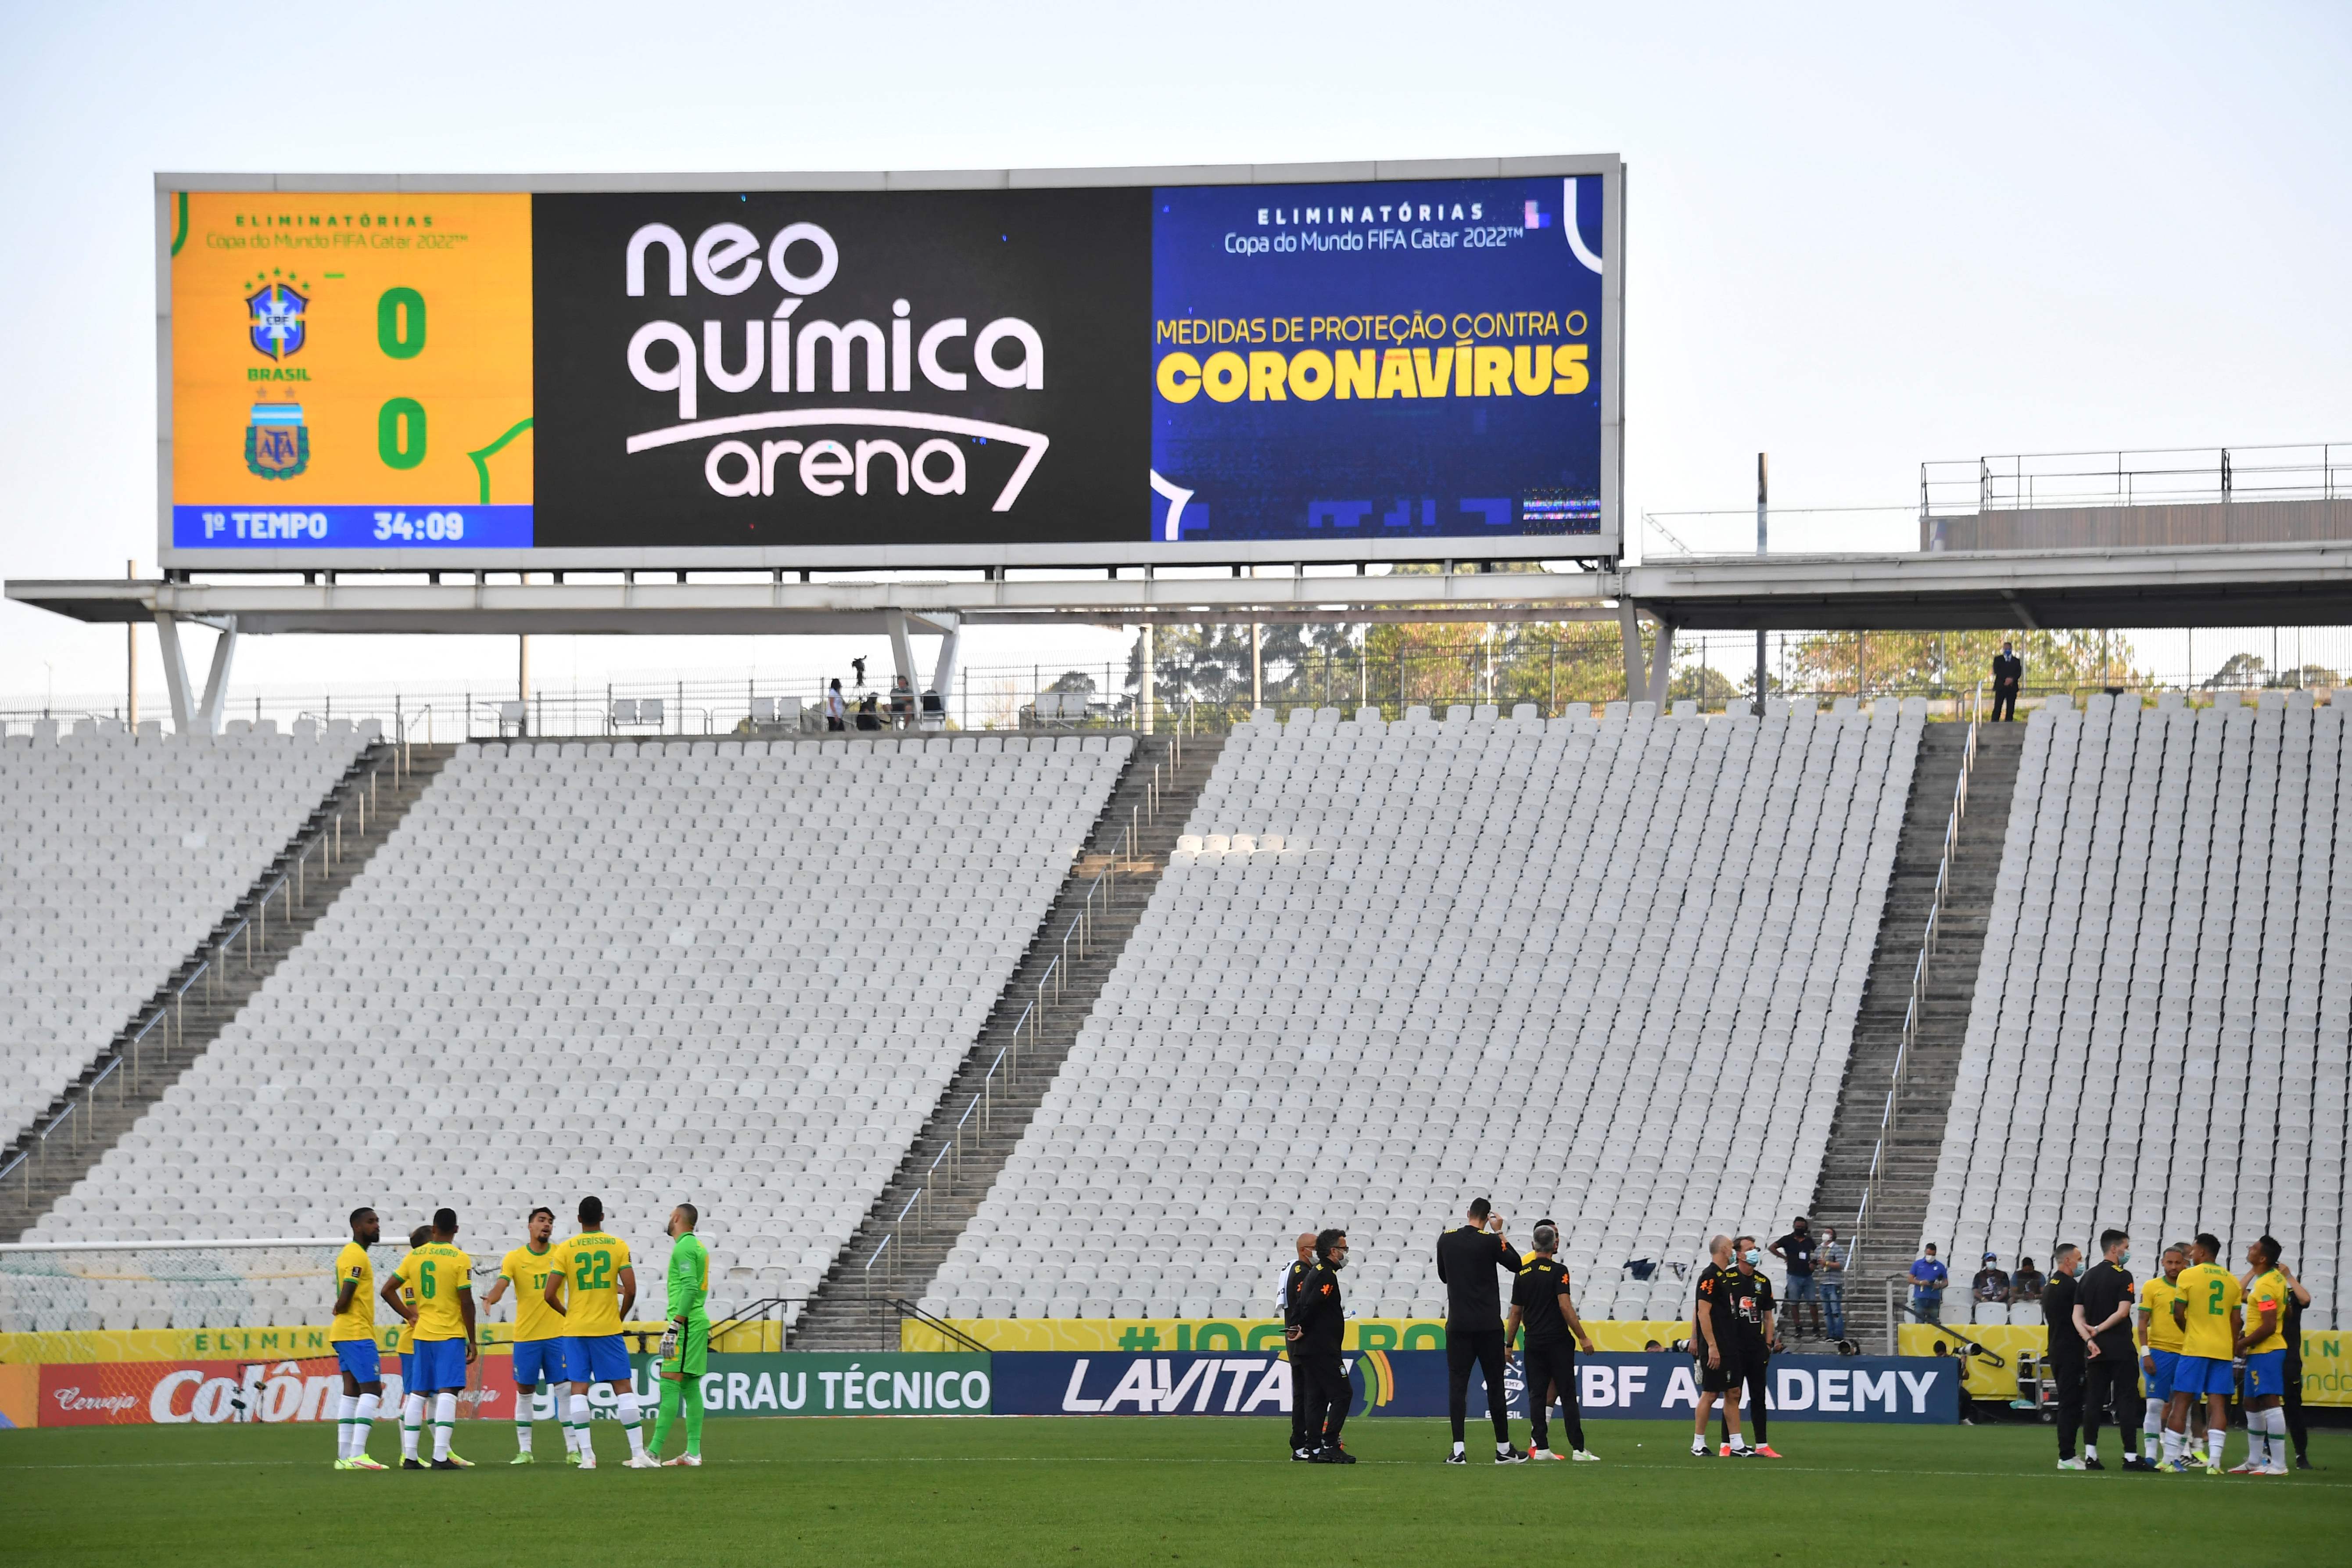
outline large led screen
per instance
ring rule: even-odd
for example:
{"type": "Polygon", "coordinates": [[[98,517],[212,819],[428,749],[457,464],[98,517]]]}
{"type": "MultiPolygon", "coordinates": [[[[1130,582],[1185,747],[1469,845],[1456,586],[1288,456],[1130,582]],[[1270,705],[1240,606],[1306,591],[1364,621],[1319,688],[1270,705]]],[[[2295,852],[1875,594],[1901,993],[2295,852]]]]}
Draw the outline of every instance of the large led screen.
{"type": "Polygon", "coordinates": [[[169,192],[165,565],[997,563],[1614,554],[1614,300],[1609,159],[1580,174],[1281,184],[1013,184],[982,189],[581,189],[463,193],[169,192]]]}

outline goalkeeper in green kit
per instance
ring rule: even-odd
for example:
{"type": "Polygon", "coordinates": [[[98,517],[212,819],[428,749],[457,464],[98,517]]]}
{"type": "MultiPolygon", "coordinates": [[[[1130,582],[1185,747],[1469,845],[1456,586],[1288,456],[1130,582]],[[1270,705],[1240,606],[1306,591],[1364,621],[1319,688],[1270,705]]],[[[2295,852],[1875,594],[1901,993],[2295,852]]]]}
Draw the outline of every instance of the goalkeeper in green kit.
{"type": "Polygon", "coordinates": [[[651,1452],[657,1460],[683,1401],[687,1445],[685,1454],[665,1462],[670,1466],[699,1467],[703,1416],[702,1377],[707,1373],[710,1324],[705,1307],[709,1284],[709,1253],[694,1232],[699,1212],[692,1204],[679,1204],[670,1216],[667,1233],[675,1239],[667,1274],[666,1300],[670,1325],[662,1341],[659,1373],[660,1399],[651,1452]]]}

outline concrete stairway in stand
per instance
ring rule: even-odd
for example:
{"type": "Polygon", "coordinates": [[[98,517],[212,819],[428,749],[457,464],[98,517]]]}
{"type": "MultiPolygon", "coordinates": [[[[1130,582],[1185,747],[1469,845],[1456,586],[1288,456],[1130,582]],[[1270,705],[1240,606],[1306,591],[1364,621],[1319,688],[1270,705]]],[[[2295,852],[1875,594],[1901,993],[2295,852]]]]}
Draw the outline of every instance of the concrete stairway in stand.
{"type": "Polygon", "coordinates": [[[363,751],[255,883],[109,1046],[84,1068],[78,1080],[10,1149],[0,1151],[0,1242],[16,1242],[144,1114],[206,1049],[357,877],[455,753],[455,745],[412,745],[396,765],[393,744],[380,742],[363,751]]]}
{"type": "MultiPolygon", "coordinates": [[[[1888,1338],[1885,1278],[1906,1271],[1916,1252],[1967,1032],[2022,746],[2023,725],[1981,725],[1969,799],[1927,980],[1918,1036],[1887,1142],[1885,1173],[1844,1280],[1846,1333],[1870,1353],[1882,1353],[1888,1338]]],[[[1926,727],[1853,1047],[1811,1216],[1817,1234],[1826,1225],[1852,1242],[1902,1042],[1914,972],[1934,898],[1943,839],[1968,739],[1965,723],[1947,722],[1926,727]]],[[[1946,1259],[1957,1280],[1973,1270],[1974,1260],[1946,1259]]],[[[1794,1342],[1797,1326],[1793,1309],[1784,1315],[1783,1332],[1794,1342]]]]}
{"type": "Polygon", "coordinates": [[[1221,751],[1223,738],[1192,738],[1176,748],[1165,738],[1139,738],[1138,751],[971,1052],[883,1193],[787,1337],[793,1349],[894,1350],[899,1343],[900,1303],[922,1295],[1019,1141],[1132,933],[1221,751]],[[1065,934],[1086,905],[1087,890],[1108,867],[1115,869],[1108,911],[1097,896],[1091,940],[1081,955],[1074,941],[1067,970],[1047,986],[1047,971],[1062,955],[1065,934]],[[1162,771],[1156,816],[1148,801],[1155,765],[1162,771]],[[1020,1021],[1032,1007],[1038,1008],[1034,1029],[1020,1021]]]}

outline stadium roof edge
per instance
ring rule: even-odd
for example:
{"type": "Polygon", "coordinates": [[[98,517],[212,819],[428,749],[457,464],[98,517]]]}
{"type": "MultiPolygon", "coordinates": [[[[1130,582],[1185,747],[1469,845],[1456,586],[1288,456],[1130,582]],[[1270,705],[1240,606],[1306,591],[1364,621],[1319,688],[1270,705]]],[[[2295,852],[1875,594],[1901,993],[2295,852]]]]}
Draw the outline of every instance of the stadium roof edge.
{"type": "Polygon", "coordinates": [[[895,612],[920,634],[993,622],[1123,624],[1260,621],[1595,620],[1619,618],[1624,605],[1683,629],[1862,629],[2074,628],[2352,624],[2352,540],[2292,543],[2115,549],[1684,558],[1608,573],[1443,573],[1428,574],[1054,578],[937,581],[567,583],[392,582],[354,574],[315,584],[29,579],[6,584],[9,599],[82,621],[113,624],[163,617],[227,625],[247,633],[677,635],[837,633],[883,630],[895,612]]]}

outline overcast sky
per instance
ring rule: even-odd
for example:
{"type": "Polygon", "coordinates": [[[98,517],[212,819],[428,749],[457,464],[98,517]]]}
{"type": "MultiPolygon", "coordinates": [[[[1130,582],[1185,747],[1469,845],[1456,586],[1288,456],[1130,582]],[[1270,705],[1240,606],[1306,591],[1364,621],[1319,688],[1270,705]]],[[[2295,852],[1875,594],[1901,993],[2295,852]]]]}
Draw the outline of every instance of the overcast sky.
{"type": "MultiPolygon", "coordinates": [[[[1617,152],[1629,162],[1626,514],[1748,504],[1756,451],[1772,452],[1776,500],[1790,506],[1907,502],[1922,459],[2016,451],[2352,439],[2352,318],[2344,288],[2352,232],[2352,6],[1811,7],[1801,22],[1746,6],[1654,8],[1462,4],[701,6],[693,5],[54,5],[7,0],[0,68],[0,572],[12,579],[154,571],[152,174],[155,171],[725,170],[1188,163],[1617,152]]],[[[248,639],[239,682],[450,689],[512,679],[512,639],[248,639]]],[[[850,650],[746,639],[539,639],[541,679],[814,667],[850,650]]],[[[0,606],[0,700],[120,689],[123,636],[0,606]]],[[[975,634],[968,663],[1102,661],[1125,648],[1117,632],[975,634]]],[[[1893,521],[1853,543],[1905,548],[1915,533],[1893,521]]]]}

